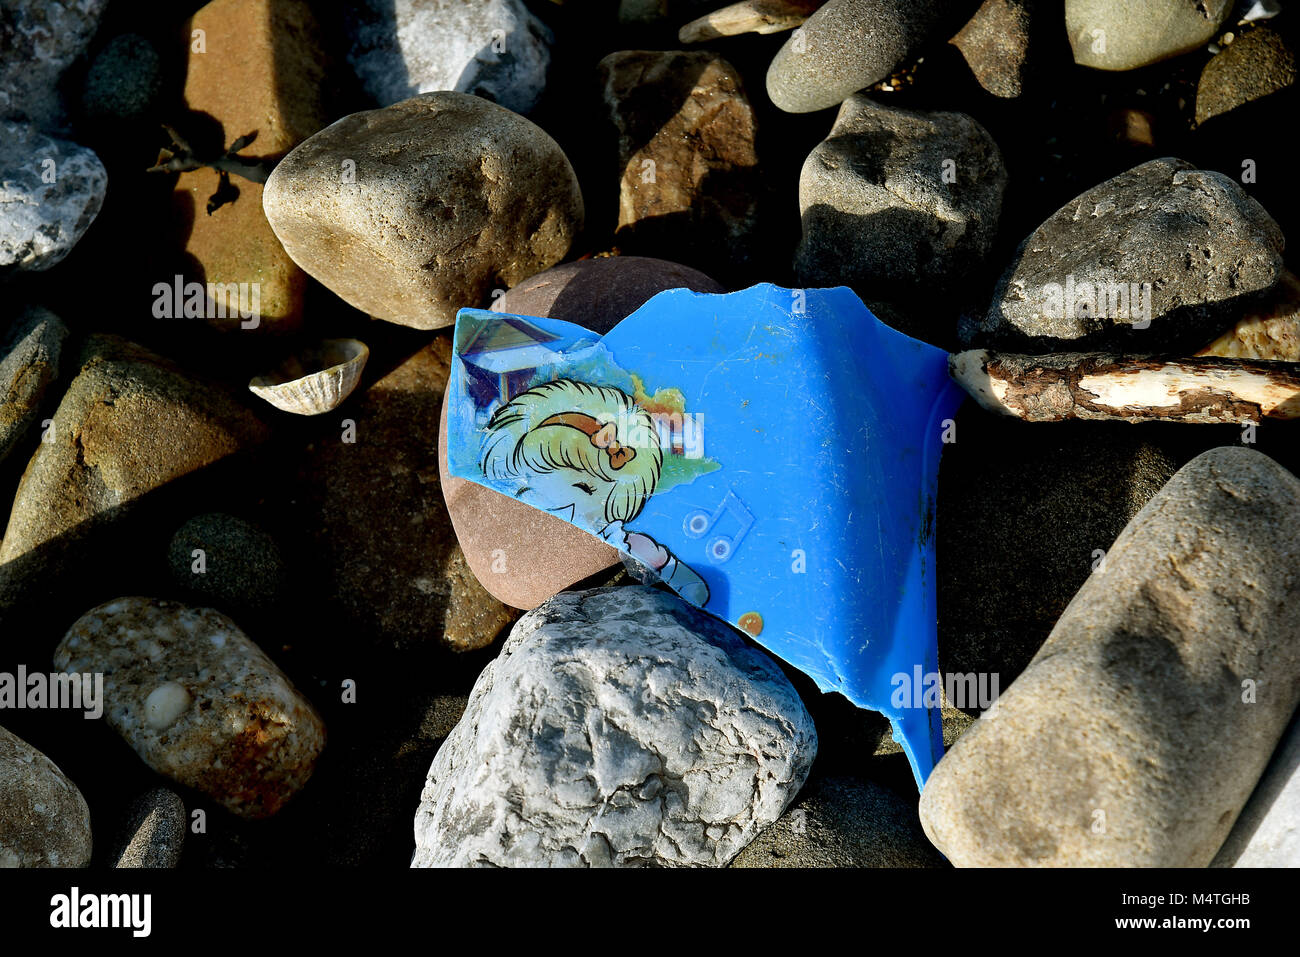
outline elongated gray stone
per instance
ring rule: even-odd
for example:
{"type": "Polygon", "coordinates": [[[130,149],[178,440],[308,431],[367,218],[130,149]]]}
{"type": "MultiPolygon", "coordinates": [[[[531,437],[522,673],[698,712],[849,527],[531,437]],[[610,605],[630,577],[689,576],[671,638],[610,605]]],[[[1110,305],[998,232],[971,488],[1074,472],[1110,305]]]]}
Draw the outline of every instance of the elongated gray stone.
{"type": "Polygon", "coordinates": [[[635,586],[561,593],[519,621],[497,659],[485,668],[472,692],[465,714],[433,760],[415,820],[416,850],[412,866],[591,866],[724,865],[784,810],[805,781],[816,750],[816,728],[793,687],[768,656],[747,646],[735,631],[666,592],[635,586]]]}
{"type": "Polygon", "coordinates": [[[957,866],[1206,866],[1224,842],[1300,699],[1300,536],[1300,480],[1262,454],[1237,446],[1206,451],[1186,465],[1132,520],[1075,597],[1029,666],[938,764],[920,798],[921,821],[932,842],[957,866]]]}
{"type": "Polygon", "coordinates": [[[130,816],[121,845],[114,859],[113,867],[120,869],[164,869],[177,867],[182,854],[188,822],[185,805],[177,794],[164,788],[156,788],[134,800],[130,809],[130,816]]]}
{"type": "Polygon", "coordinates": [[[883,79],[915,52],[945,13],[945,5],[937,0],[830,0],[796,30],[774,57],[765,80],[771,101],[787,112],[810,112],[836,105],[851,94],[883,79]]]}

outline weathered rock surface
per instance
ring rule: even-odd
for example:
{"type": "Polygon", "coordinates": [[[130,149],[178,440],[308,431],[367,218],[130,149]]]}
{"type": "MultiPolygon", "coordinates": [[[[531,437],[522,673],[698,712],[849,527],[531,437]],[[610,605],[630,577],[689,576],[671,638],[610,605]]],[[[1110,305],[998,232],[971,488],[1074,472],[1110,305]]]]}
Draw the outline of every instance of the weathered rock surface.
{"type": "Polygon", "coordinates": [[[1027,865],[1128,866],[1206,866],[1225,840],[1300,699],[1300,586],[1293,572],[1300,550],[1293,531],[1300,519],[1300,481],[1267,457],[1248,449],[1228,447],[1207,451],[1183,468],[1121,532],[1102,565],[1085,583],[1029,666],[939,763],[921,796],[920,817],[930,840],[957,866],[1027,865]]]}
{"type": "Polygon", "coordinates": [[[433,443],[431,430],[440,413],[450,367],[450,337],[442,335],[353,398],[347,414],[354,424],[354,434],[328,435],[311,445],[300,463],[296,498],[302,502],[302,526],[309,530],[313,547],[308,557],[332,607],[361,634],[400,650],[432,644],[463,652],[487,646],[514,620],[514,614],[489,594],[470,569],[456,540],[438,479],[441,442],[433,443]]]}
{"type": "Polygon", "coordinates": [[[190,608],[175,602],[129,596],[93,608],[74,623],[55,650],[54,666],[65,673],[104,672],[104,718],[153,770],[208,795],[236,815],[255,820],[273,815],[307,783],[325,742],[325,727],[315,710],[271,659],[228,618],[211,608],[190,608]]]}
{"type": "Polygon", "coordinates": [[[482,97],[523,115],[535,107],[544,90],[550,62],[551,31],[518,0],[367,0],[353,10],[352,47],[348,58],[364,87],[379,106],[387,106],[421,93],[452,90],[482,97]]]}
{"type": "Polygon", "coordinates": [[[280,162],[267,181],[263,207],[277,236],[297,263],[349,303],[378,318],[427,330],[451,324],[459,307],[485,303],[494,287],[509,287],[563,259],[583,222],[582,196],[572,168],[557,144],[537,126],[504,108],[465,93],[427,93],[386,108],[348,115],[303,143],[280,162]]]}
{"type": "Polygon", "coordinates": [[[47,756],[0,726],[0,867],[87,867],[92,849],[91,821],[88,807],[79,790],[47,756]]]}
{"type": "MultiPolygon", "coordinates": [[[[449,473],[445,451],[440,451],[439,464],[443,494],[464,558],[480,583],[499,601],[518,608],[532,609],[561,590],[619,563],[619,553],[603,541],[550,514],[449,473]]],[[[670,288],[689,288],[698,292],[724,292],[720,285],[702,273],[678,264],[650,258],[619,256],[562,264],[524,281],[494,301],[492,310],[514,314],[555,318],[577,323],[603,335],[657,293],[670,288]]],[[[445,396],[440,417],[439,450],[447,448],[447,413],[445,396]]]]}
{"type": "Polygon", "coordinates": [[[108,176],[94,151],[38,132],[32,126],[19,122],[0,122],[0,277],[13,270],[41,271],[56,265],[68,255],[97,216],[103,204],[108,176]]]}
{"type": "MultiPolygon", "coordinates": [[[[273,162],[326,125],[327,114],[321,91],[327,66],[313,15],[305,0],[214,0],[195,13],[187,29],[204,31],[204,51],[190,49],[184,92],[186,108],[217,121],[210,138],[190,132],[193,148],[218,157],[240,137],[255,132],[256,138],[238,155],[273,162]]],[[[205,283],[257,283],[259,322],[245,327],[240,316],[207,316],[208,324],[226,333],[246,328],[266,332],[291,332],[301,324],[306,277],[279,243],[263,210],[263,184],[238,175],[224,178],[213,168],[205,167],[180,175],[173,198],[173,218],[189,227],[183,249],[190,258],[187,277],[205,283]],[[209,211],[216,196],[229,199],[209,211]]]]}
{"type": "Polygon", "coordinates": [[[746,868],[784,868],[943,867],[944,861],[927,840],[918,822],[915,809],[888,789],[874,783],[847,778],[832,778],[810,783],[781,818],[764,830],[734,858],[730,866],[746,868]]]}
{"type": "Polygon", "coordinates": [[[1291,726],[1274,753],[1272,759],[1229,835],[1210,866],[1217,867],[1300,867],[1300,720],[1293,719],[1291,726]]]}
{"type": "Polygon", "coordinates": [[[997,146],[984,128],[963,113],[919,113],[882,105],[858,94],[844,101],[829,137],[815,148],[804,164],[798,185],[804,236],[794,259],[799,282],[814,286],[851,285],[863,296],[888,298],[920,288],[931,290],[958,284],[987,254],[995,237],[1007,175],[997,146]]]}
{"type": "Polygon", "coordinates": [[[0,551],[0,606],[9,604],[40,584],[60,578],[76,567],[92,537],[117,527],[146,495],[265,439],[266,427],[224,391],[188,378],[178,368],[138,346],[109,336],[92,336],[74,360],[75,375],[53,416],[52,441],[41,441],[19,484],[0,551]]]}
{"type": "Polygon", "coordinates": [[[1232,0],[1128,0],[1122,4],[1105,0],[1065,0],[1065,21],[1076,64],[1105,70],[1130,70],[1194,50],[1212,39],[1232,8],[1232,0]]]}
{"type": "Polygon", "coordinates": [[[1030,57],[1035,50],[1031,42],[1037,34],[1037,43],[1044,42],[1050,5],[1030,0],[984,0],[974,15],[950,42],[958,48],[981,86],[993,95],[1005,98],[1018,97],[1023,91],[1032,65],[1030,57]]]}
{"type": "Polygon", "coordinates": [[[178,866],[183,849],[188,823],[185,806],[178,794],[163,788],[157,788],[140,796],[131,806],[125,832],[125,840],[113,859],[113,868],[171,869],[178,866]]]}
{"type": "Polygon", "coordinates": [[[1077,351],[1126,344],[1125,351],[1194,348],[1230,323],[1235,314],[1276,283],[1282,271],[1283,235],[1268,213],[1236,183],[1217,172],[1198,170],[1180,159],[1164,158],[1144,163],[1081,194],[1052,215],[1023,242],[995,290],[991,306],[980,327],[963,329],[965,341],[987,340],[1013,352],[1077,351]]]}
{"type": "Polygon", "coordinates": [[[108,0],[7,0],[0,14],[0,118],[24,118],[40,128],[57,128],[65,123],[66,117],[58,85],[63,74],[85,50],[93,37],[108,0]]]}
{"type": "Polygon", "coordinates": [[[793,688],[770,658],[747,647],[734,631],[666,592],[636,586],[561,594],[520,621],[498,657],[480,675],[465,713],[431,765],[415,823],[416,849],[413,866],[500,865],[605,866],[726,864],[758,831],[778,818],[805,780],[816,749],[816,729],[793,688]]]}
{"type": "Polygon", "coordinates": [[[934,0],[830,0],[799,27],[774,57],[767,74],[766,84],[769,97],[778,107],[789,112],[810,112],[836,105],[850,95],[887,77],[896,67],[911,56],[941,20],[946,8],[934,0]]]}
{"type": "Polygon", "coordinates": [[[991,353],[982,349],[950,355],[949,368],[954,379],[986,409],[1036,422],[1055,422],[1072,418],[1095,420],[1116,419],[1131,421],[1162,420],[1204,423],[1259,423],[1263,418],[1300,419],[1300,371],[1268,362],[1216,357],[1137,356],[1102,353],[1072,353],[1032,356],[991,353]]]}
{"type": "Polygon", "coordinates": [[[1261,302],[1231,328],[1195,354],[1199,356],[1215,356],[1295,362],[1300,362],[1300,280],[1292,272],[1284,270],[1280,280],[1261,302]]]}
{"type": "Polygon", "coordinates": [[[132,122],[149,119],[148,114],[160,105],[163,94],[164,81],[162,60],[157,50],[147,38],[133,33],[116,36],[97,53],[87,73],[82,94],[81,105],[86,118],[95,123],[132,122]]]}
{"type": "Polygon", "coordinates": [[[1297,78],[1296,50],[1290,36],[1268,25],[1262,25],[1243,33],[1205,65],[1198,84],[1196,99],[1196,122],[1201,123],[1245,103],[1260,99],[1294,85],[1297,78]]]}
{"type": "Polygon", "coordinates": [[[605,110],[616,132],[619,209],[616,236],[619,246],[633,252],[658,253],[721,274],[743,268],[754,257],[763,180],[755,147],[755,119],[737,69],[714,53],[698,51],[621,51],[607,55],[597,67],[605,110]]]}
{"type": "Polygon", "coordinates": [[[48,310],[38,307],[29,307],[13,319],[11,324],[0,340],[0,461],[6,458],[34,425],[49,386],[59,376],[59,361],[68,330],[61,320],[48,310]]]}
{"type": "Polygon", "coordinates": [[[273,538],[263,530],[235,516],[218,513],[207,513],[192,517],[178,529],[169,546],[168,561],[173,581],[200,601],[228,609],[265,608],[275,601],[284,585],[286,572],[280,552],[273,538]]]}

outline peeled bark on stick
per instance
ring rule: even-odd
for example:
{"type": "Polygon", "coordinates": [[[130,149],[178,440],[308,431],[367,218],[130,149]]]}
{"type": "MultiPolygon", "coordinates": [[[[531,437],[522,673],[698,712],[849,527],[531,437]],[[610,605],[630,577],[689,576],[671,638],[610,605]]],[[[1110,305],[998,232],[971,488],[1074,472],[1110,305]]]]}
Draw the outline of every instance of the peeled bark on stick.
{"type": "Polygon", "coordinates": [[[1300,419],[1300,364],[1212,357],[1136,356],[1107,353],[1065,353],[1045,355],[996,354],[985,350],[970,350],[949,357],[950,374],[983,408],[1031,421],[1058,421],[1069,419],[1146,421],[1157,420],[1202,423],[1256,423],[1264,419],[1300,419]]]}

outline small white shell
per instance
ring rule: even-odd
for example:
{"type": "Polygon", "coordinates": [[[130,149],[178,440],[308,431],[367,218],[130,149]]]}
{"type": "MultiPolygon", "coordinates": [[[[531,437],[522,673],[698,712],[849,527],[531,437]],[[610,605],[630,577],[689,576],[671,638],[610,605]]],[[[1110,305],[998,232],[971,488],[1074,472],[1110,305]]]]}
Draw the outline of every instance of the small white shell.
{"type": "Polygon", "coordinates": [[[269,374],[255,377],[248,384],[252,392],[283,411],[305,415],[315,415],[330,411],[344,401],[357,385],[369,354],[369,348],[357,339],[329,339],[322,341],[299,356],[291,358],[269,374]]]}

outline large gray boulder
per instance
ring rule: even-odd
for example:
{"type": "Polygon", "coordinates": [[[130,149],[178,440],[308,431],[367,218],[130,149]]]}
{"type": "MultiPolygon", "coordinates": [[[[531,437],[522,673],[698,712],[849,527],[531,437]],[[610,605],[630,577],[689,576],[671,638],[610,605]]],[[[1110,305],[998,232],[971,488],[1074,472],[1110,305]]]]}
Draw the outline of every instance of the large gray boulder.
{"type": "Polygon", "coordinates": [[[850,285],[866,298],[883,298],[956,285],[986,256],[995,237],[1007,176],[997,144],[980,124],[965,114],[945,112],[925,113],[882,105],[861,94],[844,101],[829,136],[808,155],[799,178],[799,201],[804,233],[794,261],[799,282],[812,286],[850,285]]]}
{"type": "Polygon", "coordinates": [[[805,781],[817,748],[815,727],[792,685],[770,658],[746,645],[738,633],[667,592],[637,586],[560,594],[520,620],[496,660],[483,669],[463,716],[432,763],[416,817],[414,866],[628,866],[725,865],[764,827],[777,819],[805,781]]]}
{"type": "Polygon", "coordinates": [[[1196,349],[1232,323],[1240,312],[1280,280],[1284,239],[1279,225],[1239,185],[1220,173],[1202,170],[1174,157],[1146,162],[1084,192],[1049,217],[1023,243],[995,289],[992,304],[981,324],[963,328],[966,341],[997,344],[1007,351],[1036,353],[1086,351],[1124,345],[1137,349],[1196,349]]]}

